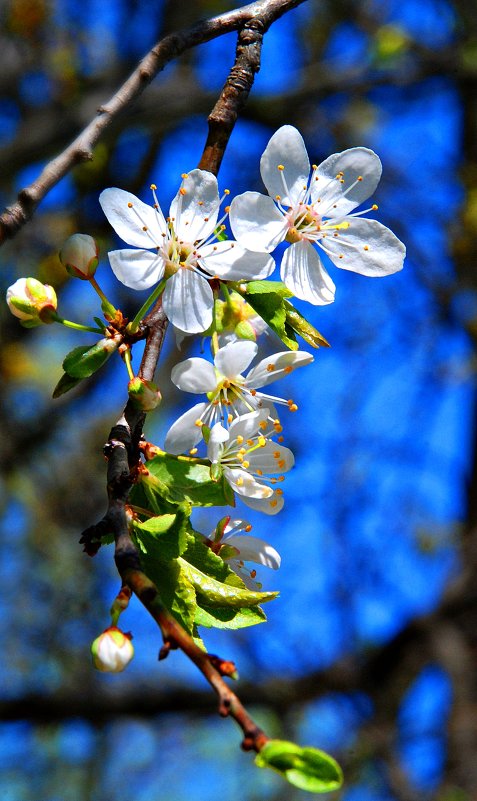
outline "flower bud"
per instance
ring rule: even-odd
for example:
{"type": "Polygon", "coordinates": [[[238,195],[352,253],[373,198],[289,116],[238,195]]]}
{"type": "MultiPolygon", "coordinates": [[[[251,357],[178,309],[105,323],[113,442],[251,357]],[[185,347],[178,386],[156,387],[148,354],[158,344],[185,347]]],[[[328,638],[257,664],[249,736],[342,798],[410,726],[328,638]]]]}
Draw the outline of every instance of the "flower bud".
{"type": "Polygon", "coordinates": [[[137,408],[147,412],[151,411],[157,407],[161,401],[162,397],[158,387],[152,382],[139,377],[136,377],[128,383],[128,393],[130,398],[137,408]]]}
{"type": "Polygon", "coordinates": [[[91,236],[84,234],[74,234],[68,238],[59,254],[60,260],[70,275],[84,280],[88,280],[94,276],[98,263],[99,249],[95,241],[91,236]]]}
{"type": "Polygon", "coordinates": [[[134,656],[134,650],[131,640],[131,635],[123,633],[118,627],[111,626],[92,642],[91,649],[94,667],[102,672],[110,672],[115,673],[122,672],[127,666],[134,656]]]}
{"type": "Polygon", "coordinates": [[[57,299],[55,291],[50,285],[40,283],[36,278],[19,278],[13,285],[8,288],[6,295],[6,300],[12,314],[21,320],[22,324],[29,328],[43,323],[53,323],[57,306],[57,299]]]}

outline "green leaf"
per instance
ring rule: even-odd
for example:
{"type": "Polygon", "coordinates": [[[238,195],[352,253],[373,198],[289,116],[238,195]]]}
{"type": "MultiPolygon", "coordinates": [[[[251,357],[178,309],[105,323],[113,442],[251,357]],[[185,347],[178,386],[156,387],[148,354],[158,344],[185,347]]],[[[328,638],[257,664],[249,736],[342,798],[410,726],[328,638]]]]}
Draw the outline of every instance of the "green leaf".
{"type": "Polygon", "coordinates": [[[282,282],[264,281],[253,281],[248,283],[244,297],[250,305],[265,321],[290,350],[298,350],[298,345],[293,330],[287,322],[286,298],[293,296],[282,282]]]}
{"type": "Polygon", "coordinates": [[[303,790],[315,793],[329,792],[337,789],[342,785],[343,777],[341,769],[337,762],[330,756],[321,750],[309,747],[301,747],[294,743],[280,740],[269,740],[257,755],[255,761],[258,766],[264,768],[268,767],[278,772],[291,784],[303,790]]]}
{"type": "Polygon", "coordinates": [[[168,561],[158,559],[152,551],[148,551],[147,554],[142,554],[141,559],[146,573],[159,589],[161,600],[188,633],[194,634],[195,616],[197,608],[196,594],[193,585],[189,582],[180,565],[176,559],[168,561]]]}
{"type": "Polygon", "coordinates": [[[319,331],[306,320],[293,306],[289,301],[285,300],[286,320],[288,325],[310,345],[315,348],[322,346],[326,347],[330,347],[328,341],[321,335],[319,331]]]}
{"type": "Polygon", "coordinates": [[[66,373],[64,373],[57,384],[53,392],[52,397],[55,399],[66,393],[72,389],[80,383],[82,379],[80,378],[74,378],[70,376],[66,373]]]}
{"type": "Polygon", "coordinates": [[[260,606],[240,609],[220,607],[209,607],[201,603],[197,607],[195,619],[196,624],[209,628],[214,627],[220,629],[225,629],[234,630],[259,624],[266,621],[266,616],[260,606]]]}
{"type": "Polygon", "coordinates": [[[199,595],[205,597],[207,606],[229,606],[235,608],[240,608],[256,606],[260,603],[272,600],[278,596],[278,592],[258,592],[223,583],[202,572],[182,558],[177,559],[184,573],[199,595]]]}
{"type": "Polygon", "coordinates": [[[189,537],[188,533],[189,519],[191,508],[189,504],[181,504],[175,514],[165,514],[153,517],[141,523],[133,522],[133,530],[142,551],[158,559],[169,560],[178,557],[186,550],[189,537]]]}
{"type": "Polygon", "coordinates": [[[149,485],[146,491],[149,495],[159,495],[160,502],[164,500],[174,503],[188,501],[194,506],[214,506],[235,505],[234,493],[224,478],[216,482],[211,479],[209,466],[200,463],[192,458],[183,456],[173,456],[164,452],[145,463],[152,477],[152,481],[147,475],[141,475],[141,483],[149,485]]]}
{"type": "Polygon", "coordinates": [[[63,362],[63,368],[68,375],[74,378],[82,379],[89,377],[103,365],[118,346],[118,342],[110,338],[103,338],[92,346],[88,345],[78,346],[68,353],[63,362]]]}

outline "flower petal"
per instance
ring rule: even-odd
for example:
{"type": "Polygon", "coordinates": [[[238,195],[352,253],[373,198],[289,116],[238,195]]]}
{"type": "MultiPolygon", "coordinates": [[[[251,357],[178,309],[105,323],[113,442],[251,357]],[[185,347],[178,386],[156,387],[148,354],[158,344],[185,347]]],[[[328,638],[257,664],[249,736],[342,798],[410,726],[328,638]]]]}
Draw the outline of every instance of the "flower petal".
{"type": "Polygon", "coordinates": [[[167,226],[162,211],[144,203],[134,195],[118,188],[108,188],[100,194],[99,201],[105,215],[120,238],[126,243],[136,247],[151,248],[163,245],[163,234],[167,234],[167,226]]]}
{"type": "Polygon", "coordinates": [[[193,242],[204,239],[215,229],[219,210],[219,199],[217,179],[211,172],[195,169],[186,175],[177,194],[172,202],[170,209],[170,216],[173,220],[174,230],[178,237],[187,242],[193,242]]]}
{"type": "Polygon", "coordinates": [[[297,297],[316,305],[325,305],[334,301],[335,286],[331,278],[325,269],[318,254],[313,246],[306,239],[292,245],[286,250],[282,260],[281,269],[281,278],[289,290],[297,297]]]}
{"type": "Polygon", "coordinates": [[[290,352],[290,351],[274,354],[262,360],[253,368],[249,372],[246,378],[246,384],[247,388],[256,388],[265,386],[290,373],[296,368],[313,362],[313,356],[307,352],[301,351],[290,352]]]}
{"type": "Polygon", "coordinates": [[[230,440],[231,441],[242,435],[245,440],[252,438],[258,432],[261,423],[268,420],[269,412],[269,408],[264,408],[241,416],[235,419],[231,424],[229,428],[230,440]]]}
{"type": "Polygon", "coordinates": [[[165,267],[163,258],[156,253],[145,250],[137,250],[132,248],[108,252],[108,256],[112,270],[117,279],[127,287],[137,290],[144,290],[158,283],[163,276],[165,267]]]}
{"type": "Polygon", "coordinates": [[[244,247],[252,251],[271,252],[279,243],[285,239],[289,225],[285,217],[271,198],[256,192],[246,192],[234,198],[230,206],[229,219],[232,231],[237,241],[244,247]]]}
{"type": "Polygon", "coordinates": [[[217,463],[219,460],[223,450],[223,444],[229,440],[229,432],[223,427],[221,423],[217,423],[211,428],[207,450],[207,459],[212,463],[217,463]]]}
{"type": "Polygon", "coordinates": [[[288,206],[296,204],[303,196],[307,188],[310,170],[309,160],[303,138],[297,129],[290,125],[286,125],[279,128],[271,138],[261,158],[260,165],[261,176],[269,194],[273,198],[280,195],[282,204],[288,206]],[[283,178],[286,183],[288,191],[284,188],[283,178]],[[284,166],[284,170],[279,170],[278,165],[284,166]]]}
{"type": "Polygon", "coordinates": [[[357,147],[332,155],[320,164],[311,186],[311,198],[315,206],[315,210],[326,216],[337,217],[348,213],[373,194],[379,182],[382,171],[382,166],[379,157],[372,150],[362,147],[357,147]]]}
{"type": "Polygon", "coordinates": [[[270,545],[265,541],[259,538],[249,535],[243,535],[239,534],[228,538],[224,537],[222,541],[227,543],[238,549],[240,560],[245,561],[251,561],[268,567],[275,570],[279,569],[281,562],[281,558],[279,553],[270,545]]]}
{"type": "Polygon", "coordinates": [[[210,392],[216,389],[217,383],[217,376],[213,365],[205,359],[198,357],[192,357],[181,362],[174,366],[171,372],[171,380],[180,390],[197,394],[210,392]]]}
{"type": "Polygon", "coordinates": [[[279,445],[274,442],[268,441],[264,447],[262,447],[251,453],[246,455],[246,459],[249,464],[249,470],[253,472],[259,470],[265,474],[280,474],[288,471],[293,467],[295,462],[293,453],[289,448],[279,445]]]}
{"type": "Polygon", "coordinates": [[[233,378],[241,374],[249,365],[256,355],[258,350],[256,343],[249,341],[236,341],[228,344],[218,350],[214,360],[216,368],[221,374],[227,378],[233,378]]]}
{"type": "Polygon", "coordinates": [[[205,330],[212,324],[213,293],[206,279],[187,269],[179,269],[167,282],[163,297],[163,305],[166,315],[173,324],[186,333],[199,333],[205,330]]]}
{"type": "Polygon", "coordinates": [[[274,491],[271,488],[257,480],[246,471],[239,468],[232,468],[225,466],[223,468],[225,477],[232,488],[238,495],[260,499],[270,498],[274,491]]]}
{"type": "Polygon", "coordinates": [[[206,402],[196,404],[190,409],[177,419],[169,429],[166,435],[164,445],[164,450],[175,455],[186,452],[195,446],[202,438],[202,428],[194,424],[201,419],[208,405],[206,402]]]}
{"type": "Polygon", "coordinates": [[[283,495],[274,492],[268,499],[261,499],[242,496],[241,500],[249,507],[257,511],[260,511],[266,514],[274,515],[281,511],[284,505],[284,499],[283,495]]]}
{"type": "Polygon", "coordinates": [[[388,228],[377,221],[359,217],[355,218],[347,218],[348,228],[339,230],[337,239],[331,235],[326,237],[324,244],[329,253],[330,258],[336,266],[345,269],[371,277],[377,277],[394,273],[402,269],[406,250],[404,245],[388,228]]]}
{"type": "Polygon", "coordinates": [[[201,247],[198,260],[201,267],[213,276],[227,280],[250,280],[267,278],[274,270],[276,265],[274,259],[266,253],[246,250],[236,242],[228,240],[201,247]]]}

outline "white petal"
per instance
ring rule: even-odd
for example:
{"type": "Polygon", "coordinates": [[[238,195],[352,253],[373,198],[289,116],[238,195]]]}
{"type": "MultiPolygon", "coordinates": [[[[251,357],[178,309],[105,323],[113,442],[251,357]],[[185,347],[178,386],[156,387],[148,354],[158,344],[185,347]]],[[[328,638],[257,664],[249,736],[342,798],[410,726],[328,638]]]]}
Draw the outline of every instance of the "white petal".
{"type": "Polygon", "coordinates": [[[234,490],[238,495],[260,499],[270,498],[274,491],[266,485],[258,481],[252,476],[244,470],[239,468],[231,468],[224,466],[224,474],[226,479],[234,490]]]}
{"type": "Polygon", "coordinates": [[[163,297],[163,305],[166,315],[173,324],[186,333],[198,333],[204,331],[210,326],[212,321],[213,295],[211,288],[205,279],[188,269],[179,269],[167,282],[163,297]]]}
{"type": "Polygon", "coordinates": [[[289,227],[285,217],[271,198],[256,192],[246,192],[234,198],[230,206],[229,219],[233,235],[241,245],[251,251],[270,252],[285,238],[289,227]]]}
{"type": "Polygon", "coordinates": [[[170,207],[170,216],[173,220],[174,229],[178,237],[187,242],[193,242],[203,239],[213,232],[216,225],[219,208],[219,200],[217,180],[212,173],[198,169],[194,169],[184,178],[180,188],[170,207]],[[180,194],[184,190],[186,194],[180,194]]]}
{"type": "Polygon", "coordinates": [[[290,352],[290,350],[272,355],[262,360],[253,368],[249,372],[246,378],[246,386],[249,388],[255,388],[262,387],[277,380],[287,374],[291,373],[295,368],[309,364],[313,361],[313,356],[307,352],[301,351],[290,352]]]}
{"type": "Polygon", "coordinates": [[[195,425],[196,421],[200,420],[208,405],[206,402],[197,404],[178,418],[169,429],[165,437],[164,450],[175,455],[188,451],[196,445],[202,438],[202,432],[201,427],[195,425]]]}
{"type": "Polygon", "coordinates": [[[214,277],[230,280],[250,280],[267,278],[274,270],[276,265],[274,259],[266,253],[248,251],[236,242],[228,240],[200,247],[198,261],[201,267],[214,277]]]}
{"type": "Polygon", "coordinates": [[[233,378],[240,375],[249,365],[256,355],[258,350],[256,343],[249,341],[238,341],[230,343],[219,349],[214,359],[216,368],[224,376],[228,378],[233,378]]]}
{"type": "Polygon", "coordinates": [[[229,440],[229,432],[223,427],[221,423],[217,423],[211,428],[207,451],[207,459],[212,463],[218,462],[223,450],[223,444],[229,440]]]}
{"type": "Polygon", "coordinates": [[[266,474],[280,474],[289,471],[294,465],[294,455],[290,449],[272,442],[268,441],[264,447],[259,448],[255,451],[245,456],[245,458],[249,463],[249,469],[254,472],[259,470],[266,474]]]}
{"type": "Polygon", "coordinates": [[[336,238],[331,234],[326,237],[323,244],[330,252],[330,256],[335,266],[372,277],[377,277],[394,273],[402,269],[406,250],[404,245],[388,228],[377,221],[364,218],[351,218],[347,218],[348,228],[338,231],[340,237],[336,238]]]}
{"type": "Polygon", "coordinates": [[[325,269],[318,254],[313,246],[306,239],[292,245],[286,250],[282,260],[281,269],[281,278],[289,290],[297,297],[316,305],[325,305],[334,301],[335,286],[331,278],[325,269]]]}
{"type": "Polygon", "coordinates": [[[108,256],[112,270],[117,279],[127,287],[137,290],[144,290],[158,283],[163,276],[164,272],[164,260],[158,254],[145,250],[137,250],[133,248],[108,252],[108,256]]]}
{"type": "Polygon", "coordinates": [[[250,535],[236,535],[228,539],[228,543],[239,550],[239,558],[243,561],[251,561],[268,567],[275,570],[279,569],[281,562],[281,558],[278,552],[264,540],[250,535]]]}
{"type": "Polygon", "coordinates": [[[197,394],[210,392],[216,389],[217,383],[217,379],[214,367],[211,363],[202,358],[196,357],[192,357],[174,366],[171,372],[171,380],[180,390],[197,394]]]}
{"type": "Polygon", "coordinates": [[[307,188],[310,170],[309,160],[303,138],[297,129],[288,125],[284,125],[271,138],[261,158],[260,166],[261,176],[269,194],[273,198],[280,195],[283,205],[293,206],[304,194],[307,188]],[[289,192],[285,190],[282,179],[282,173],[289,192]],[[283,165],[284,170],[278,170],[278,165],[283,165]]]}
{"type": "Polygon", "coordinates": [[[231,441],[239,436],[243,436],[245,440],[254,437],[258,431],[262,422],[268,420],[269,412],[268,408],[264,408],[241,416],[235,419],[231,424],[229,428],[230,438],[231,441]]]}
{"type": "Polygon", "coordinates": [[[266,514],[274,515],[281,511],[284,505],[284,497],[280,494],[273,493],[268,499],[259,499],[248,497],[242,497],[241,500],[249,507],[257,511],[260,511],[266,514]]]}
{"type": "Polygon", "coordinates": [[[315,205],[315,210],[324,215],[334,217],[349,213],[353,209],[373,194],[379,182],[382,171],[382,166],[379,157],[373,151],[363,147],[357,147],[332,155],[319,165],[317,174],[312,182],[311,198],[315,205]],[[362,179],[347,193],[348,188],[358,180],[359,175],[362,179]]]}
{"type": "Polygon", "coordinates": [[[167,228],[162,211],[146,204],[132,194],[118,188],[110,188],[103,191],[98,199],[107,219],[118,235],[125,242],[136,247],[150,248],[162,245],[163,241],[162,233],[167,233],[167,228]],[[146,232],[142,229],[146,227],[146,232]]]}

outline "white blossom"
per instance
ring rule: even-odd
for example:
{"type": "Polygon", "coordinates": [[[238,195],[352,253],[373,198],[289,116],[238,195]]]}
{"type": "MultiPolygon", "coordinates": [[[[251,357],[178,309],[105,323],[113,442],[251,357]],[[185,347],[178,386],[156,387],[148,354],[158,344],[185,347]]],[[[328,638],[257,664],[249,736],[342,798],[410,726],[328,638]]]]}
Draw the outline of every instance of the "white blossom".
{"type": "Polygon", "coordinates": [[[211,473],[216,469],[221,470],[232,488],[249,507],[274,515],[281,510],[284,502],[282,490],[271,487],[285,478],[282,474],[290,470],[294,464],[294,457],[290,449],[272,441],[268,432],[269,408],[264,408],[238,417],[231,424],[228,430],[223,427],[221,423],[217,423],[211,428],[207,449],[207,457],[211,464],[211,473]]]}
{"type": "Polygon", "coordinates": [[[168,279],[163,294],[163,305],[166,314],[174,326],[187,333],[198,333],[208,328],[212,323],[213,295],[208,279],[213,278],[224,280],[260,279],[268,277],[275,268],[274,260],[265,253],[249,253],[237,242],[229,240],[217,241],[216,232],[222,231],[222,220],[218,220],[220,201],[216,177],[209,172],[196,169],[183,176],[182,184],[170,207],[170,216],[166,219],[158,203],[153,185],[154,206],[147,205],[130,193],[117,188],[105,189],[100,196],[100,203],[107,218],[118,235],[135,249],[116,250],[108,254],[112,269],[118,280],[132,289],[141,290],[151,287],[163,279],[168,279]]]}
{"type": "Polygon", "coordinates": [[[214,534],[212,548],[230,567],[243,581],[248,588],[254,590],[259,590],[262,585],[255,581],[256,571],[245,566],[245,562],[252,562],[276,570],[280,567],[281,561],[280,554],[268,542],[249,534],[252,528],[251,524],[243,520],[232,520],[226,516],[219,524],[214,534]]]}
{"type": "Polygon", "coordinates": [[[19,279],[7,289],[6,300],[11,313],[28,326],[34,326],[52,322],[57,308],[57,297],[54,289],[50,285],[44,284],[32,277],[19,279]]]}
{"type": "Polygon", "coordinates": [[[255,343],[248,341],[237,341],[228,344],[218,350],[214,358],[214,364],[200,357],[192,357],[174,366],[171,373],[172,382],[182,391],[198,394],[207,394],[208,402],[198,403],[182,415],[170,428],[165,439],[165,450],[174,454],[179,454],[194,447],[202,438],[202,426],[212,427],[216,422],[231,423],[233,418],[266,405],[271,411],[271,423],[275,425],[275,432],[280,433],[281,427],[275,411],[270,405],[276,403],[285,405],[293,412],[298,408],[291,398],[287,400],[258,391],[257,387],[263,387],[291,373],[295,368],[311,363],[314,356],[303,351],[285,351],[263,359],[244,376],[242,374],[248,367],[257,354],[258,348],[255,343]]]}
{"type": "Polygon", "coordinates": [[[287,125],[280,128],[271,138],[261,158],[261,175],[268,192],[268,197],[256,192],[247,192],[234,198],[230,210],[230,223],[234,236],[243,247],[262,252],[270,252],[283,240],[291,244],[282,258],[281,278],[294,295],[315,305],[329,304],[334,300],[335,286],[323,264],[315,246],[325,252],[336,266],[368,276],[382,276],[402,269],[406,248],[388,228],[376,221],[360,216],[377,208],[376,204],[360,212],[351,212],[373,193],[381,177],[382,167],[379,157],[371,150],[363,147],[352,148],[330,156],[318,166],[313,165],[311,173],[309,161],[303,138],[294,127],[287,125]]]}
{"type": "Polygon", "coordinates": [[[122,672],[127,666],[134,656],[134,650],[131,640],[131,636],[126,634],[116,627],[111,626],[95,639],[91,646],[94,667],[102,672],[122,672]]]}

